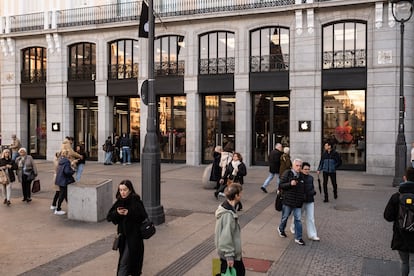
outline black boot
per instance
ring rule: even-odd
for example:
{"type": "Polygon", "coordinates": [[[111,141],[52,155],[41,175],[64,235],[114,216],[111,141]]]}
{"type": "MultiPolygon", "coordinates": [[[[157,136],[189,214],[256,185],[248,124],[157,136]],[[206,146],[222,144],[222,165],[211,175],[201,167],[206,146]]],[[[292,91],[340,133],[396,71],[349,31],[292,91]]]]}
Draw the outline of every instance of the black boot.
{"type": "Polygon", "coordinates": [[[325,196],[323,203],[324,202],[326,202],[324,203],[329,202],[328,197],[329,196],[325,196]]]}

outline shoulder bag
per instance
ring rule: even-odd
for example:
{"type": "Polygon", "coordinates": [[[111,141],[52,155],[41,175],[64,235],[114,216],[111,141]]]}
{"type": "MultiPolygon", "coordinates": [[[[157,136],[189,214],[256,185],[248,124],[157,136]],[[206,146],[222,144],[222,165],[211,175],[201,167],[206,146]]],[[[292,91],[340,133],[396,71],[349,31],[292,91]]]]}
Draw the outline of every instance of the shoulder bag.
{"type": "Polygon", "coordinates": [[[9,184],[9,179],[7,173],[4,169],[0,169],[0,184],[6,185],[9,184]]]}
{"type": "Polygon", "coordinates": [[[155,234],[156,230],[156,229],[152,221],[148,218],[146,218],[142,223],[140,227],[141,237],[144,239],[148,239],[152,237],[155,234]]]}
{"type": "Polygon", "coordinates": [[[283,207],[283,203],[282,202],[283,198],[282,194],[282,190],[278,190],[277,193],[277,195],[275,201],[275,210],[278,211],[282,211],[283,207]]]}

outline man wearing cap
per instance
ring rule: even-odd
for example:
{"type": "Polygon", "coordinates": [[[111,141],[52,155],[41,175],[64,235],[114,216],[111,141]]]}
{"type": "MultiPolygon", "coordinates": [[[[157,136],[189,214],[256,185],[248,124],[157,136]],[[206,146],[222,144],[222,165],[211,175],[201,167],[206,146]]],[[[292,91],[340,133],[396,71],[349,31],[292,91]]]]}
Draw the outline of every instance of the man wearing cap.
{"type": "Polygon", "coordinates": [[[16,134],[14,134],[11,136],[12,140],[12,144],[11,142],[10,148],[12,152],[12,160],[15,160],[19,155],[19,153],[18,152],[21,147],[21,143],[19,139],[16,136],[16,134]]]}

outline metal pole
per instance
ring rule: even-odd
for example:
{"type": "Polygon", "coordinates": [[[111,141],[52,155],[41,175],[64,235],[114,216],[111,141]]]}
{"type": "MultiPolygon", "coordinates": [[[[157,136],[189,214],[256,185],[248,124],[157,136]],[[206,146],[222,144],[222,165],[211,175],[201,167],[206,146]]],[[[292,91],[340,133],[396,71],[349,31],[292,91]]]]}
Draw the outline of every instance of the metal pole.
{"type": "Polygon", "coordinates": [[[401,37],[400,48],[400,78],[399,101],[399,115],[398,134],[396,143],[395,156],[395,175],[393,181],[393,186],[398,186],[403,180],[402,178],[405,173],[405,171],[407,164],[407,148],[404,131],[405,131],[404,121],[405,113],[404,88],[404,25],[405,21],[403,19],[400,23],[400,31],[401,37]]]}
{"type": "Polygon", "coordinates": [[[147,128],[142,156],[142,193],[143,201],[150,219],[157,225],[161,224],[165,222],[165,216],[163,207],[160,203],[160,151],[158,141],[156,117],[157,113],[156,107],[157,109],[156,97],[154,87],[154,33],[155,25],[153,13],[153,0],[149,0],[148,3],[149,24],[148,43],[148,105],[147,128]]]}

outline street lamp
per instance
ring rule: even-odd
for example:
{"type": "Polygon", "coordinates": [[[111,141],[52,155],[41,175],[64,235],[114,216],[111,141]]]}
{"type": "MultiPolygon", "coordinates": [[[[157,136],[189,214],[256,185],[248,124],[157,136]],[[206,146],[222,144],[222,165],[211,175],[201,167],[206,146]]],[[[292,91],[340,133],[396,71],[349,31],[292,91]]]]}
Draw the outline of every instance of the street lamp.
{"type": "Polygon", "coordinates": [[[399,112],[398,134],[397,138],[395,152],[395,174],[392,185],[397,186],[401,183],[403,175],[405,174],[405,169],[407,165],[407,148],[404,131],[405,104],[404,97],[404,23],[408,21],[411,17],[413,13],[413,0],[391,0],[392,10],[392,14],[396,22],[400,22],[401,43],[400,48],[400,67],[399,112]]]}

